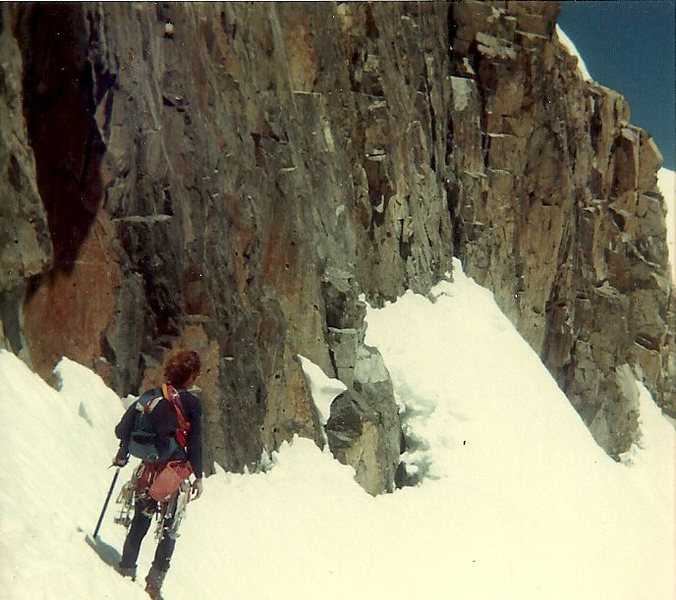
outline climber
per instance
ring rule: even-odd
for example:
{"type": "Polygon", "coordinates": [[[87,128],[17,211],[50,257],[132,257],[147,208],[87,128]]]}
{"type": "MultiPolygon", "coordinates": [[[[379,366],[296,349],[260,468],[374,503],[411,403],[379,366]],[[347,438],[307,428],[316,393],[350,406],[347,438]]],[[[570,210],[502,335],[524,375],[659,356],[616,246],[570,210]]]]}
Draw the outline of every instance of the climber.
{"type": "Polygon", "coordinates": [[[165,365],[163,385],[142,395],[124,414],[115,429],[115,434],[120,440],[120,447],[112,463],[120,468],[127,464],[130,454],[141,457],[142,461],[129,482],[129,503],[133,503],[133,517],[124,543],[122,557],[116,569],[124,577],[136,578],[136,564],[142,540],[148,531],[153,515],[158,519],[157,539],[159,540],[151,567],[146,578],[146,591],[153,600],[162,600],[161,587],[169,567],[178,534],[177,529],[188,501],[199,498],[203,490],[202,473],[201,407],[199,399],[187,390],[193,386],[200,372],[200,359],[197,352],[182,350],[170,356],[165,365]],[[142,454],[137,451],[139,422],[144,419],[152,424],[156,452],[142,454]],[[191,485],[189,477],[192,473],[195,477],[191,485]]]}

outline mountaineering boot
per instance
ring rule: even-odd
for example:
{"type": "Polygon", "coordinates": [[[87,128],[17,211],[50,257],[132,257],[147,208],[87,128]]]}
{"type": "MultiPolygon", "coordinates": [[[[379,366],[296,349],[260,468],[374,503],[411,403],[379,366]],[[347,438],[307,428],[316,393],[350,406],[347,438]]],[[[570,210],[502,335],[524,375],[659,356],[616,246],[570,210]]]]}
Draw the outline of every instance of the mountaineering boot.
{"type": "Polygon", "coordinates": [[[114,566],[115,571],[123,577],[129,577],[132,581],[136,581],[136,567],[123,567],[119,564],[114,566]]]}
{"type": "Polygon", "coordinates": [[[151,567],[146,578],[146,586],[145,590],[152,600],[163,600],[161,593],[161,589],[163,581],[166,575],[166,571],[162,571],[154,567],[151,567]]]}

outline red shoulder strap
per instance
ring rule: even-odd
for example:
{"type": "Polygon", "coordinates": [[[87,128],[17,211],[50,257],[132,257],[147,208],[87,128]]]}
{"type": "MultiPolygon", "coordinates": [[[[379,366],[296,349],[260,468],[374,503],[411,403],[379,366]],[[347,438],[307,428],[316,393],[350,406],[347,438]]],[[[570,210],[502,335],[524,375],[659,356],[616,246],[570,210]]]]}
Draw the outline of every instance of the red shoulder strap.
{"type": "Polygon", "coordinates": [[[185,448],[187,444],[187,437],[190,427],[190,423],[185,415],[185,412],[178,392],[172,385],[164,383],[162,386],[162,392],[164,397],[172,406],[176,415],[178,423],[178,427],[176,432],[176,436],[179,443],[185,448]]]}

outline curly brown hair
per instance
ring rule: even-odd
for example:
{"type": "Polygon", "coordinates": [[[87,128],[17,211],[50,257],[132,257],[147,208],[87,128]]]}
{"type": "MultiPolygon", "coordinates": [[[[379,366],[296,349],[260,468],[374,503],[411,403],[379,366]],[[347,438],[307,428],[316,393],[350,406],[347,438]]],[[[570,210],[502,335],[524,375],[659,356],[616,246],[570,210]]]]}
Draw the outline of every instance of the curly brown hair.
{"type": "Polygon", "coordinates": [[[197,352],[188,350],[179,350],[170,355],[167,360],[165,365],[164,374],[166,381],[177,387],[184,387],[192,376],[199,374],[201,366],[200,358],[197,352]]]}

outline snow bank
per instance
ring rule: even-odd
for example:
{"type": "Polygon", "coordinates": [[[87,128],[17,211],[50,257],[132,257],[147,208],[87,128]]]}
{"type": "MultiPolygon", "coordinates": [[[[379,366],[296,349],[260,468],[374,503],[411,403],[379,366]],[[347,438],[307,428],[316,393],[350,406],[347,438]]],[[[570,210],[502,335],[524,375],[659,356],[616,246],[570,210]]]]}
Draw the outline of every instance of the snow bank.
{"type": "Polygon", "coordinates": [[[347,389],[347,386],[338,379],[328,377],[320,367],[305,357],[298,355],[301,366],[310,386],[310,392],[319,413],[321,423],[325,425],[330,417],[330,408],[331,404],[335,398],[347,389]]]}
{"type": "MultiPolygon", "coordinates": [[[[378,346],[394,379],[395,388],[410,409],[409,435],[421,443],[409,459],[428,465],[429,475],[439,478],[436,486],[424,485],[418,493],[436,487],[444,498],[447,528],[457,531],[445,540],[452,553],[458,545],[477,559],[472,572],[482,572],[475,588],[456,585],[461,598],[674,598],[674,497],[665,474],[675,472],[673,429],[650,400],[641,406],[663,425],[644,429],[644,445],[634,451],[642,456],[629,469],[612,461],[594,442],[583,423],[537,357],[493,302],[490,293],[465,276],[456,262],[455,282],[438,284],[427,299],[410,292],[385,310],[369,312],[367,343],[378,346]],[[662,464],[658,473],[647,466],[662,464]]],[[[454,558],[462,565],[463,555],[454,558]]]]}
{"type": "Polygon", "coordinates": [[[66,359],[60,363],[56,373],[63,383],[63,390],[60,394],[45,383],[12,354],[0,350],[0,418],[4,431],[0,441],[2,464],[0,471],[0,579],[4,597],[13,600],[55,599],[67,595],[72,598],[145,597],[141,589],[136,597],[121,580],[110,576],[110,569],[98,561],[84,541],[84,532],[92,532],[113,474],[107,467],[116,447],[110,433],[122,409],[119,399],[90,371],[66,359]]]}

